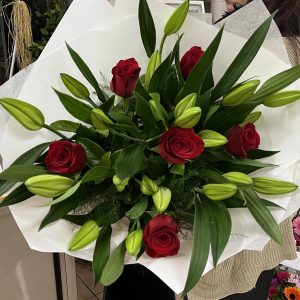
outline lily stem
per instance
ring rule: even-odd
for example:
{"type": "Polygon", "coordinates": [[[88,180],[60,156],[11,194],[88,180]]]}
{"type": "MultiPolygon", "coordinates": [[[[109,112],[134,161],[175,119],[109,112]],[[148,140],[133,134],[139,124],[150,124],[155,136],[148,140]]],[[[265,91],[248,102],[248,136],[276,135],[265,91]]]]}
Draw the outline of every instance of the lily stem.
{"type": "Polygon", "coordinates": [[[64,139],[68,139],[68,137],[64,135],[50,126],[46,124],[45,123],[43,127],[46,129],[47,129],[52,132],[64,139]]]}

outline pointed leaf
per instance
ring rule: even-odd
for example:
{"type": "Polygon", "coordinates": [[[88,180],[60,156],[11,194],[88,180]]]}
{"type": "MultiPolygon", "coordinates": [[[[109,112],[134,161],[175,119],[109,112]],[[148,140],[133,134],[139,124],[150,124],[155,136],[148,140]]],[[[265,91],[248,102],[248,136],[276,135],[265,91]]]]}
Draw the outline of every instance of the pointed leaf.
{"type": "Polygon", "coordinates": [[[26,200],[30,198],[35,195],[28,191],[28,190],[24,184],[22,184],[13,191],[6,197],[4,199],[1,203],[0,201],[0,208],[2,207],[9,206],[14,204],[19,203],[26,200]]]}
{"type": "Polygon", "coordinates": [[[0,173],[0,179],[5,180],[9,180],[16,182],[24,182],[29,178],[34,176],[39,175],[47,174],[47,170],[44,167],[36,166],[18,165],[14,165],[0,173]]]}
{"type": "Polygon", "coordinates": [[[142,216],[145,211],[146,211],[148,204],[148,199],[145,197],[143,197],[140,201],[135,204],[126,214],[130,219],[137,219],[142,216]]]}
{"type": "Polygon", "coordinates": [[[76,122],[74,122],[67,120],[61,120],[54,122],[49,126],[56,130],[61,131],[69,132],[73,132],[75,133],[78,128],[79,128],[80,124],[76,122]]]}
{"type": "Polygon", "coordinates": [[[105,153],[104,149],[98,144],[86,138],[83,138],[79,137],[75,140],[87,148],[96,158],[101,159],[101,158],[105,153]]]}

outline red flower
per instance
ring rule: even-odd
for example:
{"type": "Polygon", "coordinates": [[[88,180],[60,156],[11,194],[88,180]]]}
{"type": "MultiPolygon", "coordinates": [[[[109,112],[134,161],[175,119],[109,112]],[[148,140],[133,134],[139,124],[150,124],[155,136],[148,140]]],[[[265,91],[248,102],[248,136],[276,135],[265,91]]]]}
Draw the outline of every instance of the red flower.
{"type": "Polygon", "coordinates": [[[194,46],[191,49],[185,53],[180,62],[180,68],[184,79],[186,80],[194,67],[198,62],[201,57],[203,56],[204,52],[201,48],[202,47],[194,46]]]}
{"type": "Polygon", "coordinates": [[[127,98],[132,96],[141,70],[137,62],[134,58],[124,60],[120,60],[117,64],[112,70],[113,77],[110,85],[113,92],[122,97],[127,98]]]}
{"type": "Polygon", "coordinates": [[[282,271],[281,272],[277,272],[276,276],[278,280],[280,283],[287,282],[287,281],[290,277],[290,274],[288,272],[282,271]]]}
{"type": "Polygon", "coordinates": [[[167,161],[171,163],[177,164],[186,163],[188,159],[189,161],[199,156],[203,152],[204,148],[204,143],[202,139],[197,135],[195,133],[193,129],[186,129],[174,127],[170,129],[164,133],[160,140],[159,149],[161,157],[167,161]]]}
{"type": "Polygon", "coordinates": [[[227,151],[233,155],[239,157],[237,158],[243,159],[247,158],[247,152],[251,150],[256,150],[258,147],[260,143],[260,137],[255,128],[254,124],[249,123],[243,127],[238,126],[238,125],[231,128],[227,136],[228,142],[226,146],[227,151]]]}
{"type": "Polygon", "coordinates": [[[271,299],[276,295],[277,295],[278,291],[276,287],[275,286],[271,286],[268,293],[268,298],[271,299]]]}
{"type": "Polygon", "coordinates": [[[56,173],[65,174],[69,173],[73,173],[82,169],[85,167],[87,160],[87,156],[85,151],[83,147],[79,144],[74,143],[69,141],[57,141],[50,144],[48,153],[45,160],[47,169],[56,173]]]}
{"type": "Polygon", "coordinates": [[[151,257],[156,258],[168,256],[173,256],[177,254],[179,250],[180,246],[180,242],[177,236],[179,231],[179,227],[174,219],[170,216],[163,214],[161,214],[150,220],[150,221],[146,226],[144,230],[144,234],[143,238],[145,246],[145,252],[151,257]]]}

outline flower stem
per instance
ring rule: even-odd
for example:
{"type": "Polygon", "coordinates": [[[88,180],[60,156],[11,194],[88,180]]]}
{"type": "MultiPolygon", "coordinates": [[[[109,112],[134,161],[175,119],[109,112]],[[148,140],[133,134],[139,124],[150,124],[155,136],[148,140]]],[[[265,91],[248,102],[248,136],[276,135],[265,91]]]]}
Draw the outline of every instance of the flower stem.
{"type": "Polygon", "coordinates": [[[161,55],[162,57],[162,52],[165,41],[167,37],[166,35],[163,35],[160,45],[159,52],[161,55]]]}
{"type": "Polygon", "coordinates": [[[64,139],[68,139],[68,137],[67,137],[61,133],[50,126],[46,124],[45,123],[43,127],[46,129],[47,129],[52,132],[64,139]]]}
{"type": "Polygon", "coordinates": [[[85,99],[95,108],[98,108],[97,103],[96,105],[90,97],[87,98],[89,99],[85,99]]]}

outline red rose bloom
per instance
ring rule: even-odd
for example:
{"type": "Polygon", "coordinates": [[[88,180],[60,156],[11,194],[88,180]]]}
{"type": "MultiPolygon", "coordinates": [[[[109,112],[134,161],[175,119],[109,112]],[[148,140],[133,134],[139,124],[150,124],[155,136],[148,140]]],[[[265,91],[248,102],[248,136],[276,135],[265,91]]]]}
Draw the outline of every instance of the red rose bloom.
{"type": "Polygon", "coordinates": [[[204,148],[204,143],[202,139],[197,135],[195,133],[193,129],[186,129],[174,127],[170,129],[164,133],[160,140],[159,147],[160,154],[162,158],[171,163],[178,164],[184,163],[197,157],[203,152],[204,148]]]}
{"type": "Polygon", "coordinates": [[[275,286],[271,286],[268,293],[268,298],[271,299],[276,295],[277,295],[278,291],[276,287],[275,286]]]}
{"type": "Polygon", "coordinates": [[[151,221],[145,226],[143,238],[145,246],[145,251],[150,257],[155,258],[163,257],[168,256],[173,256],[177,254],[179,250],[180,246],[180,242],[177,236],[179,231],[179,227],[174,219],[170,216],[163,214],[161,214],[150,220],[151,221]]]}
{"type": "Polygon", "coordinates": [[[290,274],[288,272],[282,271],[281,272],[277,272],[276,276],[278,280],[280,283],[287,282],[290,277],[290,274]]]}
{"type": "Polygon", "coordinates": [[[132,96],[141,70],[137,62],[134,58],[124,60],[120,60],[117,64],[112,70],[113,77],[111,83],[110,82],[111,89],[114,93],[122,97],[127,98],[132,96]]]}
{"type": "Polygon", "coordinates": [[[185,53],[180,62],[180,68],[184,79],[186,80],[188,77],[194,66],[198,63],[199,59],[203,56],[204,52],[201,48],[202,47],[194,46],[190,49],[190,50],[185,53]]]}
{"type": "Polygon", "coordinates": [[[229,153],[241,159],[245,159],[247,156],[247,152],[251,150],[257,150],[260,143],[260,137],[255,128],[254,124],[249,123],[242,127],[238,126],[238,125],[231,128],[227,136],[228,142],[226,145],[226,148],[229,153]]]}
{"type": "Polygon", "coordinates": [[[56,173],[64,174],[73,173],[82,169],[85,167],[87,160],[87,156],[85,151],[83,147],[79,144],[74,143],[69,141],[57,141],[50,144],[48,153],[45,160],[47,169],[56,173]]]}

